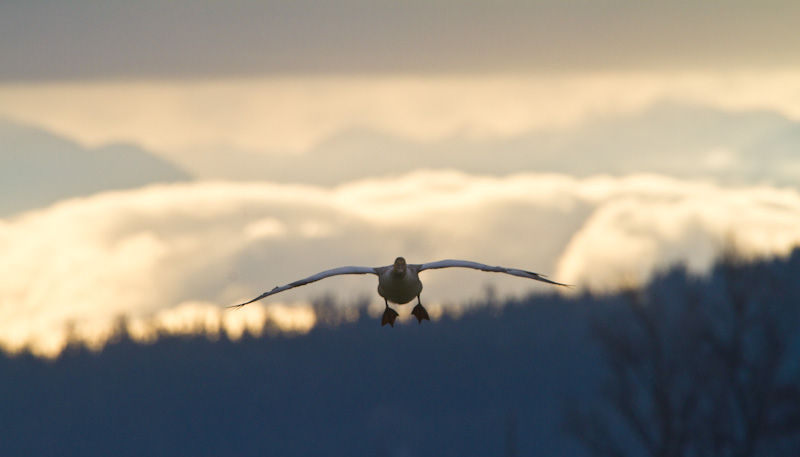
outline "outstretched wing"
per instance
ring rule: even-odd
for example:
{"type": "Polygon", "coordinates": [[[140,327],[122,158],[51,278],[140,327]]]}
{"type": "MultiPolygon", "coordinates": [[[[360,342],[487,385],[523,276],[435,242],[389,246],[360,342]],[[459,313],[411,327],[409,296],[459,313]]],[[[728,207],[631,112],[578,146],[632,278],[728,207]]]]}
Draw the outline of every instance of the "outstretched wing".
{"type": "Polygon", "coordinates": [[[228,306],[228,308],[238,308],[262,299],[268,296],[282,292],[286,290],[305,285],[329,277],[338,275],[361,274],[378,274],[378,268],[349,266],[336,268],[324,271],[303,279],[270,290],[247,302],[236,305],[228,306]]]}
{"type": "Polygon", "coordinates": [[[443,260],[417,265],[411,265],[412,268],[416,268],[419,271],[430,269],[452,268],[453,267],[477,269],[482,271],[504,273],[511,275],[532,279],[547,283],[561,286],[570,287],[569,285],[559,283],[546,278],[546,276],[536,273],[523,270],[488,265],[471,261],[457,260],[443,260]]]}

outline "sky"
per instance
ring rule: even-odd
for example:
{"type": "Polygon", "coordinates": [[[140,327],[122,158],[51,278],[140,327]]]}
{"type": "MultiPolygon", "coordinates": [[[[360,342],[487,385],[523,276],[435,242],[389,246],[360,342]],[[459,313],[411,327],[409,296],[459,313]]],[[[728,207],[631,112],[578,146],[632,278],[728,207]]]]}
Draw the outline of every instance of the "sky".
{"type": "Polygon", "coordinates": [[[178,0],[167,5],[154,0],[137,2],[72,0],[3,3],[0,38],[4,45],[0,55],[2,79],[9,81],[48,80],[184,78],[195,79],[260,75],[413,73],[467,73],[592,71],[698,69],[704,70],[767,67],[795,67],[800,61],[800,39],[795,32],[795,22],[800,6],[790,0],[770,0],[756,3],[744,0],[659,2],[567,0],[502,1],[498,2],[440,0],[403,2],[352,0],[331,3],[319,0],[294,2],[238,0],[226,2],[178,0]]]}
{"type": "MultiPolygon", "coordinates": [[[[181,0],[168,3],[107,1],[7,2],[0,4],[0,171],[14,204],[0,206],[0,346],[13,352],[29,346],[38,353],[55,355],[72,336],[99,348],[122,316],[140,339],[152,338],[157,327],[185,333],[221,326],[234,337],[247,329],[258,332],[266,319],[287,331],[304,332],[316,323],[308,302],[332,294],[343,306],[366,297],[379,315],[382,304],[369,277],[338,278],[286,293],[234,312],[223,309],[275,286],[339,265],[388,265],[398,254],[415,263],[456,257],[535,271],[583,290],[605,290],[645,279],[674,262],[683,262],[700,275],[728,243],[752,255],[783,255],[799,242],[800,207],[800,39],[794,21],[800,7],[795,1],[612,2],[573,1],[279,2],[181,0]]],[[[426,276],[424,298],[433,314],[455,313],[490,293],[505,297],[551,292],[545,285],[468,271],[436,271],[426,276]]]]}

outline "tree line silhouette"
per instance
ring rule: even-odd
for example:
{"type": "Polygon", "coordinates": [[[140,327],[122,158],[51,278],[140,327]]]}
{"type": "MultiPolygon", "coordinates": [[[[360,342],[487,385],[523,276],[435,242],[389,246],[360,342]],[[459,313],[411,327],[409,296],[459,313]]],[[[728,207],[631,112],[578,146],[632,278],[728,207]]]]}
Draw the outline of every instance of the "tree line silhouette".
{"type": "Polygon", "coordinates": [[[728,248],[707,277],[692,277],[682,267],[676,267],[655,278],[648,286],[620,291],[614,307],[594,319],[593,335],[606,361],[608,375],[601,388],[602,401],[587,408],[573,408],[568,420],[573,432],[595,455],[668,457],[675,456],[800,456],[800,268],[800,250],[796,249],[787,259],[746,260],[734,248],[728,248]]]}
{"type": "Polygon", "coordinates": [[[365,303],[357,304],[361,316],[353,321],[351,308],[345,319],[335,299],[329,296],[316,303],[321,323],[306,335],[247,335],[234,342],[224,335],[163,336],[149,345],[136,342],[122,331],[98,353],[74,344],[53,361],[27,354],[0,355],[0,455],[151,455],[156,456],[343,455],[412,455],[429,456],[504,455],[718,456],[799,455],[800,415],[800,248],[785,257],[747,261],[729,251],[706,276],[695,276],[679,265],[661,273],[646,285],[601,295],[585,292],[574,296],[536,295],[499,305],[491,295],[457,318],[446,316],[429,326],[399,325],[388,331],[365,313],[365,303]]]}

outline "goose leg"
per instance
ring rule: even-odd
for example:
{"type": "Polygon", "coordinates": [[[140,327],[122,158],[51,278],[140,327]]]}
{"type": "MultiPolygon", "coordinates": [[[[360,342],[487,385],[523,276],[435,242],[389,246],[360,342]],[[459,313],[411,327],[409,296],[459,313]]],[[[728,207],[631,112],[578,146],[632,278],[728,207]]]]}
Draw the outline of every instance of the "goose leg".
{"type": "Polygon", "coordinates": [[[386,308],[384,313],[382,317],[382,326],[384,326],[388,323],[392,328],[395,321],[399,314],[393,309],[389,307],[387,298],[385,300],[386,308]]]}
{"type": "Polygon", "coordinates": [[[421,300],[418,294],[418,304],[413,308],[412,313],[418,320],[421,325],[422,320],[430,320],[427,312],[425,308],[421,304],[421,300]]]}

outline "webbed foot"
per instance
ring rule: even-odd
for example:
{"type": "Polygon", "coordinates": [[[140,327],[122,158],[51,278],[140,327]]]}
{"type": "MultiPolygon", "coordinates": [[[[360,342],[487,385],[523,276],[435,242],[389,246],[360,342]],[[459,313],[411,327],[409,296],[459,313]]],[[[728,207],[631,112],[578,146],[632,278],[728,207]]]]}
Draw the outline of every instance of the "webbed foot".
{"type": "Polygon", "coordinates": [[[430,320],[428,314],[426,310],[421,304],[417,304],[413,309],[411,314],[415,316],[420,324],[421,324],[422,320],[430,320]]]}
{"type": "Polygon", "coordinates": [[[399,314],[393,309],[387,306],[384,313],[382,317],[382,326],[384,326],[388,323],[392,328],[395,321],[399,314]]]}

